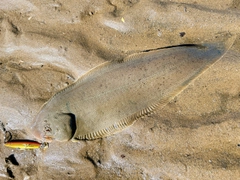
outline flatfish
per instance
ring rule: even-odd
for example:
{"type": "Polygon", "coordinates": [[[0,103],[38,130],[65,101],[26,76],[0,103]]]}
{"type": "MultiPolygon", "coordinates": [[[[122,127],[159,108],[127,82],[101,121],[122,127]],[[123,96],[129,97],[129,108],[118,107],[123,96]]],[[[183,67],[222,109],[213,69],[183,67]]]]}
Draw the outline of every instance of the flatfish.
{"type": "Polygon", "coordinates": [[[74,141],[86,139],[90,140],[107,136],[120,131],[133,124],[136,120],[152,113],[156,107],[162,107],[183,90],[193,80],[207,69],[211,65],[215,62],[220,59],[229,47],[224,43],[208,43],[199,45],[184,45],[162,48],[155,50],[151,50],[131,55],[120,61],[113,61],[104,63],[91,70],[77,80],[76,82],[57,93],[48,101],[44,104],[35,119],[31,129],[36,138],[42,141],[47,142],[54,140],[62,141],[66,141],[70,140],[74,141]]]}

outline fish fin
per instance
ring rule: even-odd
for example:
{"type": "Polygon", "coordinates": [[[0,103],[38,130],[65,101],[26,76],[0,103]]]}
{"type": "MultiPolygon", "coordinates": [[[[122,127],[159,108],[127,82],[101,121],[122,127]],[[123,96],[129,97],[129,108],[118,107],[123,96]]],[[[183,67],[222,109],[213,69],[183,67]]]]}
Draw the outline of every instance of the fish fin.
{"type": "MultiPolygon", "coordinates": [[[[131,116],[120,121],[108,127],[101,130],[100,130],[90,133],[83,135],[79,135],[81,136],[74,137],[73,141],[78,140],[92,140],[100,138],[105,137],[118,132],[126,128],[134,123],[139,117],[134,115],[131,116]]],[[[144,114],[140,115],[143,116],[143,115],[144,114]]]]}
{"type": "Polygon", "coordinates": [[[101,130],[100,130],[83,135],[80,135],[76,137],[73,138],[72,141],[83,140],[92,140],[105,137],[116,133],[130,126],[137,120],[146,116],[148,116],[153,113],[155,109],[159,106],[163,106],[169,102],[169,99],[164,99],[157,103],[145,108],[139,112],[135,113],[132,115],[108,127],[101,130]]]}
{"type": "Polygon", "coordinates": [[[157,48],[153,49],[143,50],[144,51],[135,52],[127,56],[121,61],[118,62],[125,62],[137,60],[141,58],[142,59],[144,55],[150,56],[149,55],[149,53],[151,53],[155,54],[157,50],[158,51],[159,51],[171,48],[185,46],[199,47],[202,45],[194,44],[185,44],[181,45],[175,45],[164,47],[157,48]]]}

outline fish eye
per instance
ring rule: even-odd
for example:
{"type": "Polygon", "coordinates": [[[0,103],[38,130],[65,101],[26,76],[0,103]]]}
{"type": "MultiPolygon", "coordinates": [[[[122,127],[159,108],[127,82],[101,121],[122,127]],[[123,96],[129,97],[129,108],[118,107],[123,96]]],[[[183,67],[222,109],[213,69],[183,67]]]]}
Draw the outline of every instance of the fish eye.
{"type": "Polygon", "coordinates": [[[47,126],[44,126],[44,130],[47,132],[51,132],[52,130],[50,126],[49,125],[45,125],[47,126]]]}

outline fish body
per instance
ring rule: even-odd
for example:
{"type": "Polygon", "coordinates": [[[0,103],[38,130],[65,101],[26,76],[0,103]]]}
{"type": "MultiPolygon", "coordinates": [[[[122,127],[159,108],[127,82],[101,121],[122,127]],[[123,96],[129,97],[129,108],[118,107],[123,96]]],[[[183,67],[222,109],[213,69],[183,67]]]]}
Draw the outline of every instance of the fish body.
{"type": "Polygon", "coordinates": [[[81,77],[73,84],[54,95],[49,101],[45,103],[36,117],[32,129],[34,136],[42,141],[49,141],[53,140],[64,141],[70,140],[75,141],[85,139],[89,140],[104,137],[120,131],[134,123],[138,119],[153,112],[154,108],[166,105],[169,101],[183,90],[193,80],[211,65],[223,56],[227,48],[224,44],[212,44],[179,46],[160,49],[136,54],[128,56],[121,62],[117,61],[107,62],[91,70],[81,77]]]}

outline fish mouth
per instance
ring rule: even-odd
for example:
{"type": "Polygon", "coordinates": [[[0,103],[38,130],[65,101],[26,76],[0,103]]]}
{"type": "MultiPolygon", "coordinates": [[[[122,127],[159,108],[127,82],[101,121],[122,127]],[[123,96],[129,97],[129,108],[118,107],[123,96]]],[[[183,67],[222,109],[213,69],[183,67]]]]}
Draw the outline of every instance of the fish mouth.
{"type": "Polygon", "coordinates": [[[35,139],[36,139],[41,142],[49,142],[53,141],[52,130],[50,126],[50,125],[45,122],[43,124],[39,123],[37,123],[35,122],[33,126],[32,126],[30,130],[31,130],[31,132],[35,139]]]}
{"type": "Polygon", "coordinates": [[[43,138],[44,142],[45,142],[49,143],[53,141],[55,139],[51,136],[44,136],[43,138]]]}
{"type": "Polygon", "coordinates": [[[34,136],[37,139],[42,142],[49,142],[47,143],[54,141],[54,140],[62,142],[71,140],[73,138],[77,128],[76,123],[76,118],[74,114],[70,113],[63,113],[59,114],[55,114],[54,118],[49,118],[42,121],[36,121],[34,125],[31,128],[31,132],[34,136]]]}

